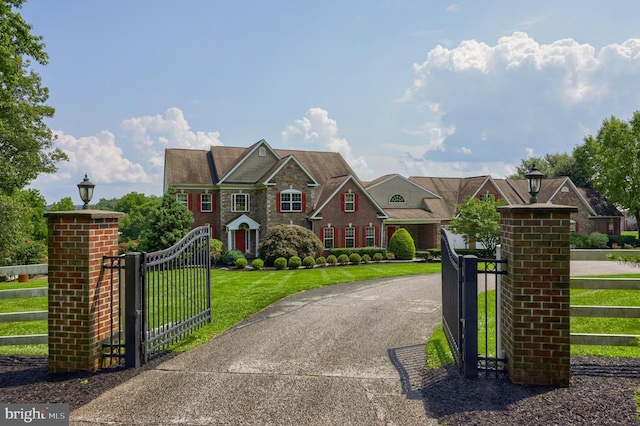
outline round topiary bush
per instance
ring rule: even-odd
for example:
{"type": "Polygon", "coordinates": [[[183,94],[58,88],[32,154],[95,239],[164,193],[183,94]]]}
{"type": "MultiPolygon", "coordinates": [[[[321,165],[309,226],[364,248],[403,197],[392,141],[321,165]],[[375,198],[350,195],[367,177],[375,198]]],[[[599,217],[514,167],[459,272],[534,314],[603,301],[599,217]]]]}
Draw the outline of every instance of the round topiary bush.
{"type": "Polygon", "coordinates": [[[231,250],[225,251],[222,256],[221,261],[224,265],[231,266],[229,265],[234,265],[236,260],[240,258],[244,258],[245,256],[240,250],[234,249],[231,250]]]}
{"type": "Polygon", "coordinates": [[[396,257],[395,257],[394,253],[387,253],[386,257],[388,261],[395,260],[396,257]]]}
{"type": "Polygon", "coordinates": [[[356,265],[360,264],[361,260],[362,260],[361,256],[357,253],[353,253],[349,256],[349,260],[352,264],[356,265]]]}
{"type": "Polygon", "coordinates": [[[377,262],[381,262],[383,259],[383,257],[381,253],[375,253],[373,257],[373,261],[377,262]]]}
{"type": "Polygon", "coordinates": [[[258,258],[257,258],[253,260],[251,264],[252,268],[258,270],[263,268],[264,266],[264,262],[262,259],[258,258]]]}
{"type": "Polygon", "coordinates": [[[288,263],[288,267],[291,269],[296,269],[300,267],[302,263],[301,258],[297,256],[293,256],[289,259],[288,263]]]}
{"type": "Polygon", "coordinates": [[[339,263],[342,265],[346,265],[349,261],[349,257],[345,254],[340,254],[342,255],[338,256],[337,261],[339,263]]]}
{"type": "Polygon", "coordinates": [[[326,266],[327,260],[324,256],[319,256],[316,260],[316,264],[320,266],[326,266]]]}
{"type": "Polygon", "coordinates": [[[235,264],[236,268],[240,269],[244,269],[247,266],[248,262],[246,258],[242,257],[237,259],[236,258],[235,264]]]}
{"type": "Polygon", "coordinates": [[[274,262],[274,266],[276,270],[281,270],[285,269],[287,265],[287,261],[286,258],[282,257],[278,257],[274,262]]]}
{"type": "Polygon", "coordinates": [[[317,256],[323,251],[323,244],[313,231],[309,229],[294,225],[278,225],[270,227],[259,247],[260,257],[267,262],[273,261],[279,257],[291,258],[291,256],[297,256],[301,258],[308,256],[317,256]]]}
{"type": "Polygon", "coordinates": [[[395,255],[395,259],[402,260],[413,260],[415,256],[416,250],[413,238],[405,228],[400,228],[395,231],[390,240],[389,247],[390,252],[395,255]]]}
{"type": "Polygon", "coordinates": [[[303,259],[303,266],[308,269],[313,267],[315,264],[316,263],[314,258],[312,257],[314,256],[308,256],[303,259]]]}
{"type": "Polygon", "coordinates": [[[336,265],[337,263],[337,259],[335,255],[332,254],[327,257],[327,263],[330,265],[336,265]]]}
{"type": "Polygon", "coordinates": [[[362,262],[366,264],[370,262],[371,260],[371,258],[369,254],[364,254],[362,257],[362,262]]]}

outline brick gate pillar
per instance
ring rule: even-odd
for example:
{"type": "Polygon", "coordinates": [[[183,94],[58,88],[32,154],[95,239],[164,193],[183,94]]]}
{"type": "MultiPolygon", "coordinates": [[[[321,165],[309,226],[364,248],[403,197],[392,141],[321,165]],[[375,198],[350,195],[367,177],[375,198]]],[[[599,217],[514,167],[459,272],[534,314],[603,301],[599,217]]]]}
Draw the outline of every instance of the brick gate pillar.
{"type": "Polygon", "coordinates": [[[513,383],[561,386],[569,386],[570,375],[570,213],[578,211],[576,207],[534,204],[530,205],[498,207],[501,217],[501,247],[503,258],[508,259],[507,274],[501,277],[501,320],[502,346],[506,353],[509,378],[513,383]]]}
{"type": "Polygon", "coordinates": [[[77,210],[79,211],[49,212],[44,213],[48,220],[48,284],[49,372],[53,373],[83,371],[97,371],[101,366],[101,343],[110,333],[110,307],[111,299],[110,272],[103,269],[103,255],[118,255],[118,217],[124,217],[124,213],[96,210],[77,210]]]}

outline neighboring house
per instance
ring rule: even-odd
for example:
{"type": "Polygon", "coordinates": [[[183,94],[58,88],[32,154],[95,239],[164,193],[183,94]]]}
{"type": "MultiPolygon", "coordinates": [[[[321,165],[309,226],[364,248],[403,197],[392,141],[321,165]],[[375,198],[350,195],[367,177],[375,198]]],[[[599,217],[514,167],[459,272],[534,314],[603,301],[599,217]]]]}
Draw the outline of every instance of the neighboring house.
{"type": "Polygon", "coordinates": [[[178,199],[193,212],[196,226],[208,223],[212,226],[213,237],[222,240],[229,249],[238,249],[249,256],[257,256],[259,243],[271,227],[277,225],[297,225],[313,230],[323,242],[327,250],[336,247],[380,246],[382,224],[386,216],[383,210],[364,189],[354,172],[339,153],[272,149],[266,141],[262,140],[248,148],[214,146],[209,150],[166,149],[165,154],[165,168],[164,191],[172,190],[178,199]]]}
{"type": "MultiPolygon", "coordinates": [[[[343,247],[388,247],[389,240],[398,227],[408,229],[419,249],[440,248],[439,228],[455,216],[457,206],[468,197],[503,199],[511,205],[528,203],[529,197],[524,179],[495,179],[489,176],[462,178],[416,177],[406,178],[397,174],[387,175],[370,182],[361,182],[339,153],[272,149],[266,141],[262,140],[247,148],[214,146],[207,150],[167,149],[165,153],[164,191],[172,190],[178,200],[192,211],[196,225],[211,224],[213,237],[223,241],[228,249],[237,248],[250,257],[257,256],[259,243],[272,226],[285,224],[301,226],[313,230],[323,243],[326,251],[343,247]]],[[[543,203],[577,206],[579,211],[571,216],[573,230],[587,234],[594,231],[619,234],[621,214],[610,207],[597,191],[575,187],[569,178],[544,179],[538,200],[543,203]]]]}

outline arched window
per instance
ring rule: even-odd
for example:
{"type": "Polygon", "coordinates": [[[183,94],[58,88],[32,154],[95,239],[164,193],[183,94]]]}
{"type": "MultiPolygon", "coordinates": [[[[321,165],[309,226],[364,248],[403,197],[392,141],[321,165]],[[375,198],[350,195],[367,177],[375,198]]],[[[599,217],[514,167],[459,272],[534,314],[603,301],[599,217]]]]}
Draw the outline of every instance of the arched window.
{"type": "Polygon", "coordinates": [[[303,196],[302,191],[291,189],[280,192],[280,212],[301,212],[303,208],[303,196]]]}
{"type": "Polygon", "coordinates": [[[405,201],[404,197],[400,194],[394,194],[390,197],[389,202],[392,203],[405,203],[405,201]]]}

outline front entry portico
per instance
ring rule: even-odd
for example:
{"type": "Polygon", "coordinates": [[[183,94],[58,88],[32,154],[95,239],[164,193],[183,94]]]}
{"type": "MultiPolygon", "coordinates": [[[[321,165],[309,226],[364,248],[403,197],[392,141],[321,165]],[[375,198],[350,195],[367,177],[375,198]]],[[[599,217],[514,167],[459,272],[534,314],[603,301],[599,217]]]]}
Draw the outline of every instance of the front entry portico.
{"type": "Polygon", "coordinates": [[[239,249],[242,253],[257,257],[259,253],[258,248],[260,224],[245,214],[244,214],[225,225],[227,232],[227,245],[228,249],[239,249]]]}

